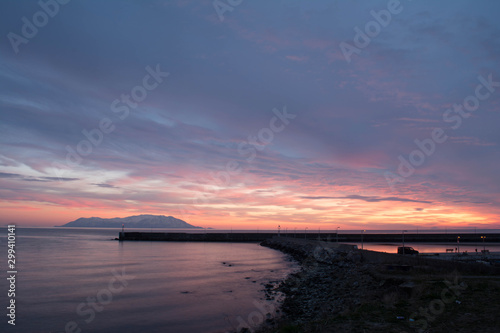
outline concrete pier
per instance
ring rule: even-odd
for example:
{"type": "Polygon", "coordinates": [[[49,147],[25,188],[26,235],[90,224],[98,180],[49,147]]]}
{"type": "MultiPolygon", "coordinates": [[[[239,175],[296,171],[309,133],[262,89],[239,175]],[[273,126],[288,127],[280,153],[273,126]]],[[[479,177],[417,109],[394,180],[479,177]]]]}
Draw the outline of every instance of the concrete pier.
{"type": "MultiPolygon", "coordinates": [[[[276,232],[261,232],[257,233],[247,232],[220,232],[198,233],[172,232],[120,232],[118,240],[123,241],[190,241],[213,242],[260,242],[278,235],[276,232]]],[[[472,233],[454,234],[421,234],[404,233],[404,242],[409,243],[457,243],[457,238],[460,237],[460,243],[473,243],[482,244],[481,236],[486,235],[486,243],[496,243],[500,242],[500,233],[476,234],[472,233]]],[[[349,243],[369,242],[388,243],[402,243],[402,234],[378,234],[366,233],[362,235],[359,233],[342,234],[341,232],[338,236],[338,242],[349,243]]],[[[337,242],[337,233],[317,233],[309,232],[307,233],[281,233],[279,237],[316,240],[337,242]]]]}

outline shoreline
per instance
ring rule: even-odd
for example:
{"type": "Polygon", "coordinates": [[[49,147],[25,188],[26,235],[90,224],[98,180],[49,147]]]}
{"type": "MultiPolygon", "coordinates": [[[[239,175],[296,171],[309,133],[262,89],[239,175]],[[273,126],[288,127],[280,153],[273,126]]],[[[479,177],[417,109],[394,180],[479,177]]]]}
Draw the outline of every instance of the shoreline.
{"type": "Polygon", "coordinates": [[[500,324],[497,314],[500,308],[500,268],[482,264],[473,264],[429,258],[423,258],[359,250],[344,244],[279,237],[275,237],[260,244],[278,250],[289,255],[301,265],[301,271],[291,274],[276,287],[266,290],[266,294],[276,292],[284,293],[284,298],[274,318],[269,318],[259,327],[242,328],[239,332],[277,333],[296,332],[432,332],[449,331],[450,322],[455,332],[494,332],[500,324]],[[430,304],[443,305],[442,309],[431,308],[437,314],[426,317],[418,311],[429,308],[430,304]],[[443,293],[449,297],[444,300],[440,300],[443,293]]]}

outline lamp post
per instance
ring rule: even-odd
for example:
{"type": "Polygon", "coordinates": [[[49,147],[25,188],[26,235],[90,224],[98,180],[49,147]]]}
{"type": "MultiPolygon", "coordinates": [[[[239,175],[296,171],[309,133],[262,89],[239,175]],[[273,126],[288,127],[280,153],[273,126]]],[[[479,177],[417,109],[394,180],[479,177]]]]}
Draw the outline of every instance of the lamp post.
{"type": "Polygon", "coordinates": [[[278,225],[278,237],[280,237],[280,225],[278,225]]]}
{"type": "Polygon", "coordinates": [[[406,230],[402,230],[402,237],[403,253],[403,257],[405,254],[405,244],[404,237],[404,233],[408,231],[406,230]]]}
{"type": "Polygon", "coordinates": [[[457,251],[458,255],[460,252],[459,243],[460,245],[459,240],[460,242],[460,236],[458,236],[457,239],[457,251]]]}
{"type": "Polygon", "coordinates": [[[337,244],[339,240],[338,236],[339,228],[341,227],[337,227],[336,238],[336,240],[337,244]]]}
{"type": "Polygon", "coordinates": [[[361,235],[362,245],[362,251],[364,248],[364,237],[363,239],[364,233],[366,230],[363,230],[361,235]]]}
{"type": "Polygon", "coordinates": [[[308,227],[305,227],[305,232],[304,237],[306,240],[307,237],[306,236],[308,227]]]}
{"type": "Polygon", "coordinates": [[[483,242],[483,254],[485,254],[486,253],[485,248],[485,240],[486,236],[481,236],[481,238],[483,242]]]}

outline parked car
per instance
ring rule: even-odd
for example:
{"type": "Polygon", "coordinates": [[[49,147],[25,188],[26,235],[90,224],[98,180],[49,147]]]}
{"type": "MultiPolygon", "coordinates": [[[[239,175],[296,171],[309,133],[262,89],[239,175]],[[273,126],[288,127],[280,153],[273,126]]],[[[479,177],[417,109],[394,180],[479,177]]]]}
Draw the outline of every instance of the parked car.
{"type": "Polygon", "coordinates": [[[415,250],[411,247],[398,247],[398,254],[410,254],[410,255],[414,254],[418,254],[419,252],[420,251],[415,250]]]}

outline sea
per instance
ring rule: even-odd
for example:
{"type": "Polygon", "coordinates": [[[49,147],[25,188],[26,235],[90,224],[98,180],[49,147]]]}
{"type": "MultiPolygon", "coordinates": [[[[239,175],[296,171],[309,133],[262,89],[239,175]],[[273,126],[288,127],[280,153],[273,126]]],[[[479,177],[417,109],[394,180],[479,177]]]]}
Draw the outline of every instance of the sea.
{"type": "Polygon", "coordinates": [[[267,299],[264,290],[264,284],[283,279],[292,272],[298,270],[298,265],[281,252],[252,243],[156,242],[120,242],[116,240],[119,230],[115,229],[35,228],[15,228],[15,274],[6,273],[13,269],[8,267],[7,228],[1,228],[0,251],[1,272],[0,289],[0,303],[3,310],[0,323],[0,332],[32,333],[43,332],[93,332],[97,333],[130,332],[214,333],[234,331],[245,326],[253,329],[278,307],[277,299],[267,299]],[[9,324],[9,316],[12,298],[15,300],[15,325],[9,324]]]}

